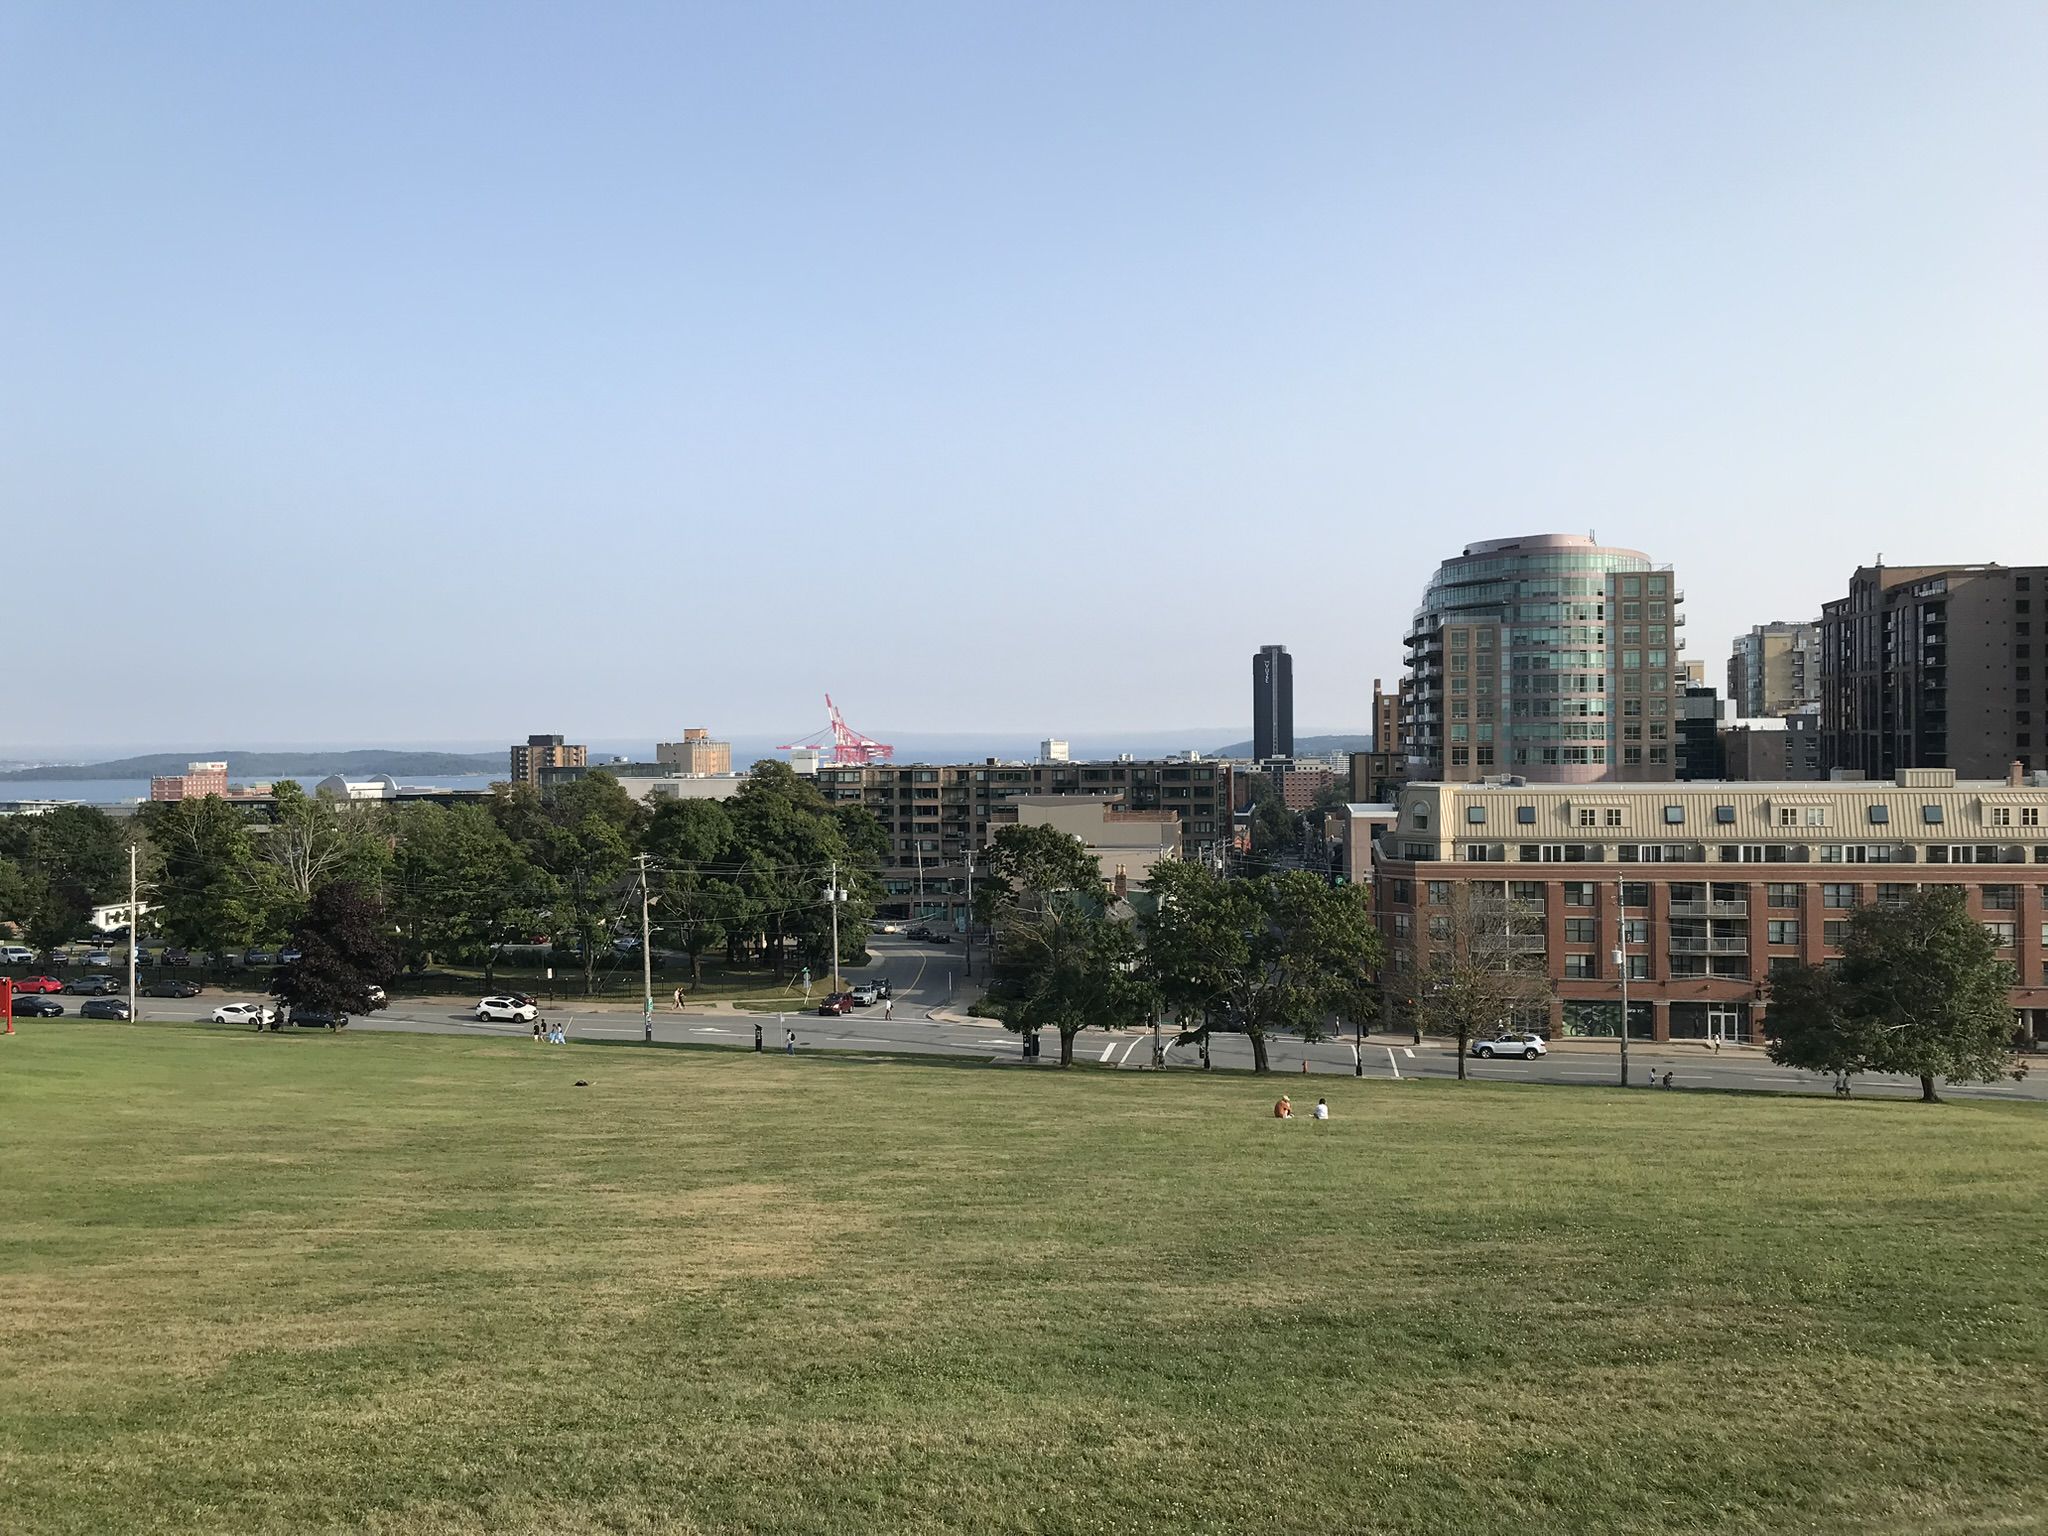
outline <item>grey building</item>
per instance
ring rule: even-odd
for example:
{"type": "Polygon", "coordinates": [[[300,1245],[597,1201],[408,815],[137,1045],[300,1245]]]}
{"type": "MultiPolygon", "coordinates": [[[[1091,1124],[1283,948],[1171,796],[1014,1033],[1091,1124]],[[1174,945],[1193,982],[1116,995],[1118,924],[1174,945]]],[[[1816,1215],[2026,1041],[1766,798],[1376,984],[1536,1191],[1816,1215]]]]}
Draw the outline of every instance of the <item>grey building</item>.
{"type": "Polygon", "coordinates": [[[1755,626],[1734,641],[1727,669],[1728,698],[1736,714],[1744,718],[1779,717],[1818,702],[1820,682],[1820,626],[1814,622],[1779,622],[1755,626]]]}

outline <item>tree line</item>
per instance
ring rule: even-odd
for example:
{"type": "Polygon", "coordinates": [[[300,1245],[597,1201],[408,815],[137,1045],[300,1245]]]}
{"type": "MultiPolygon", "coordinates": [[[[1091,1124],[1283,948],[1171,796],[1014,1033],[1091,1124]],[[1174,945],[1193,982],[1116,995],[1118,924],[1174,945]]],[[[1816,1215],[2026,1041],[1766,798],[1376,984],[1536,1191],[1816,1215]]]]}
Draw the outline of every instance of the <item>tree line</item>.
{"type": "Polygon", "coordinates": [[[794,963],[830,963],[831,925],[825,893],[834,866],[847,897],[840,907],[841,960],[859,956],[880,890],[877,872],[888,841],[880,824],[861,806],[835,806],[784,764],[765,763],[727,800],[664,800],[651,808],[632,800],[612,777],[599,770],[544,799],[528,785],[501,786],[488,802],[462,804],[350,802],[312,795],[283,780],[266,806],[210,798],[148,804],[127,820],[84,806],[0,821],[0,911],[40,952],[88,935],[92,907],[127,900],[128,846],[138,848],[146,926],[171,944],[198,951],[228,951],[297,938],[323,890],[347,888],[389,938],[394,973],[450,962],[482,963],[487,984],[506,944],[537,941],[577,956],[586,989],[618,932],[638,933],[638,885],[644,870],[658,947],[686,953],[697,977],[708,954],[785,971],[794,963]]]}

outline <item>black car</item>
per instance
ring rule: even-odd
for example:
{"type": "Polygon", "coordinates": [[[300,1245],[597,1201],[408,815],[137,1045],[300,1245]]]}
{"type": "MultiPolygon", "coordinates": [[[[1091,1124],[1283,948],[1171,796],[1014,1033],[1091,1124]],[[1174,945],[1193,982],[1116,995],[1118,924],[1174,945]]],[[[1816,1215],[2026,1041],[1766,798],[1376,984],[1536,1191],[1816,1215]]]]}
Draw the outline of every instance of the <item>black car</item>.
{"type": "Polygon", "coordinates": [[[336,1031],[348,1023],[348,1016],[344,1013],[316,1007],[295,1007],[291,1010],[290,1021],[294,1027],[303,1028],[324,1027],[336,1031]]]}
{"type": "Polygon", "coordinates": [[[106,1019],[128,1021],[132,1016],[129,1004],[123,998],[99,997],[85,1002],[80,1009],[80,1018],[106,1019]]]}
{"type": "Polygon", "coordinates": [[[278,956],[276,952],[259,948],[251,948],[245,952],[244,963],[248,966],[271,966],[278,963],[278,956]]]}
{"type": "Polygon", "coordinates": [[[929,942],[940,945],[945,945],[953,942],[953,934],[942,930],[933,930],[929,935],[929,942]]]}
{"type": "Polygon", "coordinates": [[[929,940],[932,936],[932,930],[926,924],[917,924],[907,929],[907,937],[922,940],[929,940]]]}
{"type": "Polygon", "coordinates": [[[54,1017],[64,1015],[63,1005],[47,995],[31,994],[17,994],[12,1002],[15,1015],[23,1017],[54,1017]]]}
{"type": "Polygon", "coordinates": [[[203,989],[199,984],[181,979],[167,979],[154,982],[142,989],[142,996],[183,999],[198,996],[203,989]]]}
{"type": "Polygon", "coordinates": [[[108,995],[120,990],[120,982],[111,975],[100,974],[77,977],[65,983],[64,991],[73,995],[96,996],[108,995]]]}
{"type": "Polygon", "coordinates": [[[160,964],[180,967],[192,965],[193,958],[189,950],[182,948],[168,948],[161,953],[160,964]]]}

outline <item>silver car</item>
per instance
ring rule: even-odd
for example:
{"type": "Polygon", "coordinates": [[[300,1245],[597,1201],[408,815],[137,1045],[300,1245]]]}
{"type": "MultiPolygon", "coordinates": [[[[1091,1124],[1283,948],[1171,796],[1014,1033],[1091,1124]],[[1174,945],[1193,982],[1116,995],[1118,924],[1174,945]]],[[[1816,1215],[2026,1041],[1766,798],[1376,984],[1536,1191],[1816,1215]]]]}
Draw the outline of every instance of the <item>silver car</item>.
{"type": "Polygon", "coordinates": [[[1517,1033],[1509,1032],[1473,1041],[1470,1047],[1470,1055],[1481,1058],[1516,1057],[1527,1060],[1535,1060],[1547,1054],[1547,1045],[1541,1036],[1531,1033],[1517,1033]]]}

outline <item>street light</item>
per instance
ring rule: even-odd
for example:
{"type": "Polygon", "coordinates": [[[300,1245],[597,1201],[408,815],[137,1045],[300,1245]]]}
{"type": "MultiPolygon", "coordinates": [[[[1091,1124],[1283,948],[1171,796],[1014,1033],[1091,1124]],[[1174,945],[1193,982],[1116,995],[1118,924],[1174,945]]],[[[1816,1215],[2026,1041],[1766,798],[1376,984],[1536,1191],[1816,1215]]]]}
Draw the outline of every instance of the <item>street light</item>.
{"type": "Polygon", "coordinates": [[[1625,1089],[1630,1083],[1628,1060],[1629,1006],[1628,998],[1627,923],[1623,881],[1618,877],[1616,881],[1617,903],[1617,946],[1613,952],[1620,979],[1620,1082],[1625,1089]]]}

